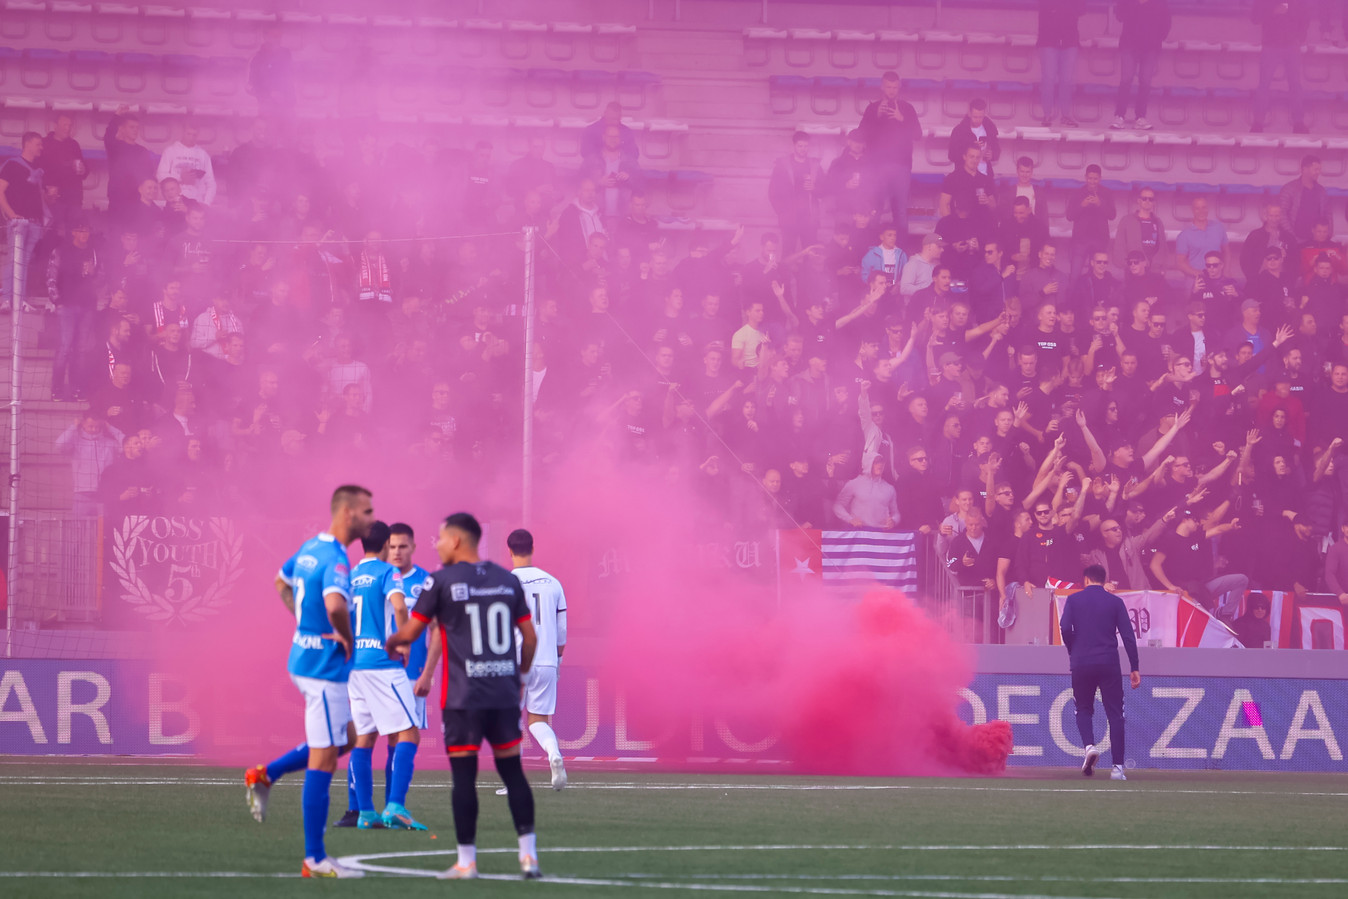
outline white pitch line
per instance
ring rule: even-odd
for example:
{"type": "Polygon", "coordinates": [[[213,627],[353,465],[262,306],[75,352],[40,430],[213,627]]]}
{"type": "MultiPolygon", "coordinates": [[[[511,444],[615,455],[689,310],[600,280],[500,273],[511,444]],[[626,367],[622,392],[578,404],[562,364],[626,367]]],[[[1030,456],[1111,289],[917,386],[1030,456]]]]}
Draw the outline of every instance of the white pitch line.
{"type": "MultiPolygon", "coordinates": [[[[1014,894],[953,891],[864,889],[855,888],[766,885],[726,883],[674,882],[658,880],[590,878],[546,875],[537,883],[632,889],[657,889],[702,892],[716,892],[895,897],[915,897],[919,899],[1085,899],[1085,897],[1068,897],[1018,893],[1014,894]]],[[[363,855],[339,858],[339,864],[372,873],[431,878],[439,872],[433,870],[368,864],[362,860],[372,857],[363,855]]],[[[453,850],[413,853],[385,853],[382,857],[403,857],[453,854],[453,850]]],[[[479,874],[480,880],[517,881],[519,875],[479,874]]]]}
{"type": "MultiPolygon", "coordinates": [[[[1097,793],[1108,791],[1113,794],[1129,790],[1131,795],[1145,797],[1179,794],[1211,796],[1259,796],[1348,798],[1348,792],[1314,791],[1187,789],[1168,789],[1162,780],[1154,783],[1159,789],[1136,789],[1132,787],[1046,787],[903,784],[812,784],[778,783],[746,784],[603,782],[588,782],[572,780],[567,787],[573,791],[595,790],[672,791],[751,791],[856,792],[919,791],[1003,793],[1097,793]]],[[[34,779],[13,775],[0,775],[0,784],[55,786],[239,786],[242,779],[204,779],[180,778],[126,779],[60,777],[54,776],[34,779]]],[[[411,789],[446,789],[449,783],[413,783],[411,789]]],[[[479,782],[479,789],[496,789],[495,782],[479,782]]]]}
{"type": "MultiPolygon", "coordinates": [[[[929,791],[1031,793],[1094,793],[1102,791],[1100,787],[1043,787],[899,784],[879,785],[857,784],[818,785],[804,784],[768,784],[638,783],[592,783],[571,781],[567,786],[587,790],[707,791],[714,790],[737,791],[854,791],[858,792],[909,791],[929,791]]],[[[1118,790],[1132,790],[1137,795],[1197,794],[1202,795],[1249,795],[1327,797],[1348,797],[1348,792],[1290,791],[1269,790],[1165,789],[1163,781],[1155,781],[1158,790],[1138,790],[1128,787],[1112,788],[1118,790]]]]}
{"type": "MultiPolygon", "coordinates": [[[[544,855],[561,854],[673,852],[810,851],[932,851],[936,852],[957,851],[969,852],[1026,850],[1031,851],[1232,851],[1253,852],[1267,851],[1318,852],[1348,852],[1348,846],[1246,846],[1151,844],[1009,844],[987,845],[925,844],[889,845],[806,845],[764,844],[758,845],[625,846],[593,847],[543,847],[544,855]]],[[[363,863],[368,860],[444,856],[456,852],[451,849],[352,855],[342,858],[343,864],[348,860],[363,863]]],[[[516,849],[479,849],[478,854],[516,852],[516,849]]]]}
{"type": "MultiPolygon", "coordinates": [[[[1099,883],[1117,884],[1138,883],[1181,884],[1187,883],[1204,884],[1260,883],[1278,885],[1329,885],[1348,884],[1348,878],[1275,878],[1137,877],[1090,877],[1046,875],[1040,876],[934,874],[909,874],[887,875],[853,874],[819,875],[795,874],[737,874],[696,874],[682,875],[696,880],[829,881],[939,881],[968,882],[1055,883],[1099,883]]],[[[610,876],[637,879],[664,876],[637,872],[616,874],[610,876]]]]}

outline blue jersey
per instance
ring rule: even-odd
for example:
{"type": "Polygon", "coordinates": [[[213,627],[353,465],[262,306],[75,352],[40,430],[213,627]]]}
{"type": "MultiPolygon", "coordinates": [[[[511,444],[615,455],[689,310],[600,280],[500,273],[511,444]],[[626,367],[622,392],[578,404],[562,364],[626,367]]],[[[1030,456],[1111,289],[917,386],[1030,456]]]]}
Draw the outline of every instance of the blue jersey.
{"type": "MultiPolygon", "coordinates": [[[[427,647],[428,631],[423,630],[422,634],[409,647],[409,655],[406,668],[407,676],[414,681],[421,675],[425,667],[428,651],[427,647]]],[[[415,564],[410,571],[403,575],[407,608],[410,616],[430,574],[415,564]]]]}
{"type": "Polygon", "coordinates": [[[346,601],[350,612],[349,564],[345,548],[330,533],[321,533],[304,544],[297,553],[285,562],[279,576],[293,588],[297,624],[286,670],[293,675],[337,682],[347,682],[350,667],[339,642],[322,636],[335,632],[325,606],[325,596],[332,594],[339,595],[346,601]]]}
{"type": "Polygon", "coordinates": [[[355,647],[352,666],[359,670],[400,668],[403,664],[398,660],[390,658],[384,647],[387,636],[397,630],[394,605],[389,598],[395,594],[404,594],[403,581],[397,569],[388,563],[375,558],[365,558],[358,563],[351,575],[352,603],[354,607],[354,625],[355,647]]]}

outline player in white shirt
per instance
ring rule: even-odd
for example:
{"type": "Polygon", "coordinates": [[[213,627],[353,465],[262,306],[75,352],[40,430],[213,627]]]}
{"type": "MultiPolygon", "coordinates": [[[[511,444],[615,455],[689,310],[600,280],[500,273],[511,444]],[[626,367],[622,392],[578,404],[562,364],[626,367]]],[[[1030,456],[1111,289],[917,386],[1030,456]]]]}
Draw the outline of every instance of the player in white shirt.
{"type": "Polygon", "coordinates": [[[558,673],[567,638],[566,612],[567,606],[564,591],[558,580],[533,564],[534,542],[532,534],[526,529],[516,529],[508,536],[507,543],[511,556],[513,573],[523,586],[538,641],[533,664],[524,681],[524,704],[529,732],[548,755],[552,775],[551,782],[555,791],[566,787],[567,777],[557,738],[549,723],[556,709],[558,673]]]}

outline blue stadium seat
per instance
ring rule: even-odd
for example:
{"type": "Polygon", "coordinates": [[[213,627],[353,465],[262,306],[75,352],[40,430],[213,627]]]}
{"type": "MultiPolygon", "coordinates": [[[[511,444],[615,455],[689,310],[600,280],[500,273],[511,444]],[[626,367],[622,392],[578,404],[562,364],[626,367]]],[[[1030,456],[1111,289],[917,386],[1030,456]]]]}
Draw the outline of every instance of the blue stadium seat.
{"type": "Polygon", "coordinates": [[[597,109],[615,82],[615,73],[607,70],[586,70],[572,71],[571,99],[573,106],[579,109],[597,109]]]}
{"type": "Polygon", "coordinates": [[[112,55],[104,51],[92,50],[75,50],[71,52],[67,70],[67,82],[72,89],[82,91],[95,91],[101,86],[104,70],[110,67],[113,61],[112,55]]]}
{"type": "Polygon", "coordinates": [[[123,52],[115,54],[114,81],[118,92],[135,94],[144,91],[147,86],[147,72],[158,64],[158,57],[140,52],[123,52]]]}
{"type": "Polygon", "coordinates": [[[248,66],[248,61],[240,57],[214,56],[207,59],[203,72],[211,94],[218,96],[230,96],[240,91],[246,82],[248,66]]]}
{"type": "Polygon", "coordinates": [[[33,89],[47,89],[51,87],[57,65],[64,62],[69,55],[65,51],[47,48],[27,48],[22,51],[20,69],[20,82],[26,87],[33,89]]]}
{"type": "Polygon", "coordinates": [[[178,95],[191,93],[197,71],[204,68],[208,62],[206,58],[193,55],[179,54],[166,54],[161,59],[161,86],[165,93],[178,95]]]}

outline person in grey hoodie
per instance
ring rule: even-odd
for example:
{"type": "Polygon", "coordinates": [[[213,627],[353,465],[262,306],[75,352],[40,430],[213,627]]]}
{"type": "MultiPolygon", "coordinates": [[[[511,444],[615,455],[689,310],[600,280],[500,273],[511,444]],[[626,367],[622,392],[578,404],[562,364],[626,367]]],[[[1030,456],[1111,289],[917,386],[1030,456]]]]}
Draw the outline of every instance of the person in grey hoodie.
{"type": "Polygon", "coordinates": [[[852,527],[891,530],[900,522],[895,487],[885,480],[886,465],[884,457],[870,452],[863,460],[862,473],[845,484],[833,506],[834,513],[845,525],[849,523],[852,527]]]}

